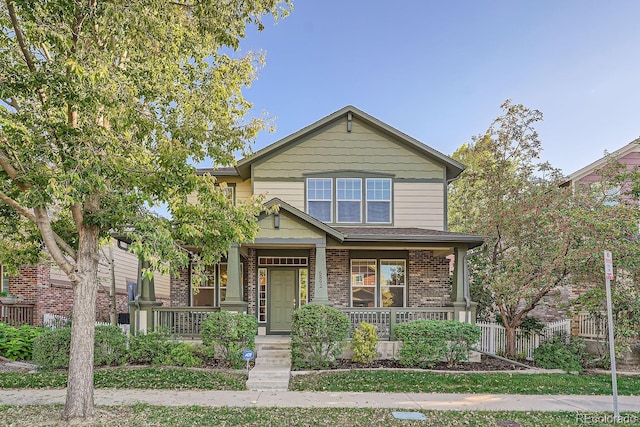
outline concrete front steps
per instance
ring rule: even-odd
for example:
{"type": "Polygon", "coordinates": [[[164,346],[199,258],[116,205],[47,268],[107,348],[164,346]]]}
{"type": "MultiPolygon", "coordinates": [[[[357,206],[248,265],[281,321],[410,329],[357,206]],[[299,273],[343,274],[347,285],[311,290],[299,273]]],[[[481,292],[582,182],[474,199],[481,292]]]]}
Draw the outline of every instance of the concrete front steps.
{"type": "Polygon", "coordinates": [[[249,373],[248,380],[246,384],[248,390],[255,391],[267,390],[274,391],[287,391],[289,383],[291,363],[291,342],[289,336],[256,336],[256,353],[255,366],[249,373]]]}

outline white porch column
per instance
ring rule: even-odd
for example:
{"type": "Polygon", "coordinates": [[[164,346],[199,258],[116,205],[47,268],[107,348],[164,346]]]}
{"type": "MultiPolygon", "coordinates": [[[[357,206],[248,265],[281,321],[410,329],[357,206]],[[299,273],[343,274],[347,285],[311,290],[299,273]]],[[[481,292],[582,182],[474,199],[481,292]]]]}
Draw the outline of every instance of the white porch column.
{"type": "Polygon", "coordinates": [[[239,244],[233,243],[230,248],[227,255],[227,286],[225,300],[220,302],[220,306],[222,310],[231,311],[242,313],[246,313],[247,306],[247,302],[243,301],[241,275],[241,269],[239,244]]]}
{"type": "Polygon", "coordinates": [[[311,303],[315,304],[330,305],[331,304],[328,298],[327,279],[326,256],[326,243],[318,243],[316,246],[315,268],[314,297],[311,303]]]}

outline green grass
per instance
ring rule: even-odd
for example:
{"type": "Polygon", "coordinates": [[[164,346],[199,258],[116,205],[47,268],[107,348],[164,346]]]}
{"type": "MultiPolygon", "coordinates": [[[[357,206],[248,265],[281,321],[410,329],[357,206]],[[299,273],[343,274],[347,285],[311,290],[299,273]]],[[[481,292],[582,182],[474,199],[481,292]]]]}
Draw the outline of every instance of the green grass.
{"type": "MultiPolygon", "coordinates": [[[[566,394],[599,395],[611,394],[611,378],[607,375],[536,374],[497,373],[487,374],[440,374],[431,372],[370,370],[351,370],[353,371],[330,372],[293,376],[290,382],[290,390],[300,391],[365,392],[422,392],[445,393],[493,393],[516,394],[566,394]]],[[[619,395],[640,395],[640,377],[618,377],[617,382],[619,395]]]]}
{"type": "MultiPolygon", "coordinates": [[[[247,375],[240,373],[211,372],[207,371],[172,368],[157,368],[150,367],[135,369],[118,368],[103,370],[95,370],[94,375],[95,388],[165,389],[239,390],[246,390],[247,375]]],[[[51,371],[31,374],[17,373],[0,373],[0,388],[66,388],[67,376],[66,371],[51,371]]]]}
{"type": "MultiPolygon", "coordinates": [[[[132,406],[101,406],[96,408],[96,416],[90,425],[95,426],[245,426],[367,426],[430,426],[441,427],[474,426],[478,427],[518,425],[522,427],[537,427],[542,426],[557,427],[584,426],[585,422],[580,417],[585,415],[572,412],[500,412],[466,411],[459,412],[419,411],[427,416],[427,421],[408,421],[398,420],[393,417],[390,409],[334,408],[238,408],[184,407],[166,407],[143,405],[132,406]]],[[[0,406],[0,419],[4,425],[19,426],[46,426],[67,425],[59,420],[62,405],[42,405],[40,406],[0,406]]],[[[625,414],[632,423],[626,423],[630,426],[640,421],[640,413],[625,414]]],[[[588,413],[592,417],[604,417],[608,414],[588,413]]],[[[610,425],[595,422],[587,425],[610,425]]]]}

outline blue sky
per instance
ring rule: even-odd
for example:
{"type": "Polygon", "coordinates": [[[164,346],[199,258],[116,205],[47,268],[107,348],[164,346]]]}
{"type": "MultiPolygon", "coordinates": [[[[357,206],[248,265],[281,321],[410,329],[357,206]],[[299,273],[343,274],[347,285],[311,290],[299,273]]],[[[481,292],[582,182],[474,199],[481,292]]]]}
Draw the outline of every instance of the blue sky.
{"type": "Polygon", "coordinates": [[[266,64],[251,88],[245,90],[245,97],[254,104],[253,115],[257,116],[264,112],[275,121],[276,133],[261,133],[252,149],[258,150],[349,104],[353,105],[407,134],[448,155],[472,137],[485,131],[493,119],[501,113],[499,107],[506,98],[543,112],[545,118],[538,128],[544,149],[542,158],[569,174],[602,156],[605,150],[614,151],[640,136],[640,1],[542,0],[536,1],[476,0],[454,1],[406,0],[402,2],[352,0],[296,1],[291,15],[274,26],[270,21],[263,32],[250,31],[237,54],[261,50],[266,52],[266,64]]]}

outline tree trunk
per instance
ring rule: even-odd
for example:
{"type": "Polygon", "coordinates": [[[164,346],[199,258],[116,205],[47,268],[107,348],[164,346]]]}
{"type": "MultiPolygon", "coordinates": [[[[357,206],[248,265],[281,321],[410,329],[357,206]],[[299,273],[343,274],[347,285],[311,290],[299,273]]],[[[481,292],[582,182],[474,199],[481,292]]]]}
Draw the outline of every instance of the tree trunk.
{"type": "Polygon", "coordinates": [[[77,255],[76,274],[77,278],[73,283],[73,303],[70,356],[69,363],[67,394],[63,416],[64,420],[79,419],[85,419],[94,416],[93,380],[94,345],[97,286],[97,278],[99,254],[99,247],[97,230],[85,229],[80,232],[80,241],[77,255]]]}
{"type": "Polygon", "coordinates": [[[113,249],[111,245],[109,245],[109,251],[110,281],[110,321],[111,325],[116,326],[118,325],[117,316],[118,309],[117,305],[116,290],[115,267],[115,263],[113,253],[113,249]]]}
{"type": "Polygon", "coordinates": [[[505,356],[511,359],[515,359],[516,355],[516,328],[512,327],[505,323],[504,325],[505,329],[505,356]]]}

